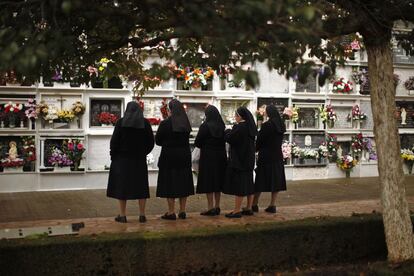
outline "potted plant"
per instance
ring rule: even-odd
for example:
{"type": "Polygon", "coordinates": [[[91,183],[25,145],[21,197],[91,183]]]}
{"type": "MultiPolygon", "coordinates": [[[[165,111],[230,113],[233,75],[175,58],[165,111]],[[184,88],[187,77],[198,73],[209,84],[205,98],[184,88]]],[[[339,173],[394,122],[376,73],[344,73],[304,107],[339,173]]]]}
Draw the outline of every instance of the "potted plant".
{"type": "Polygon", "coordinates": [[[354,128],[357,128],[359,120],[360,121],[364,121],[367,119],[367,115],[363,112],[360,109],[359,105],[354,105],[352,108],[351,114],[348,114],[348,118],[347,116],[348,121],[351,121],[354,128]]]}
{"type": "Polygon", "coordinates": [[[96,67],[92,66],[88,66],[86,70],[89,74],[91,80],[91,84],[93,88],[114,88],[118,89],[123,88],[122,82],[119,77],[115,75],[116,68],[114,60],[105,57],[98,60],[100,61],[96,63],[96,67]]]}
{"type": "Polygon", "coordinates": [[[101,123],[101,126],[112,126],[117,122],[118,118],[116,115],[108,112],[101,112],[98,116],[97,120],[101,123]]]}
{"type": "Polygon", "coordinates": [[[364,141],[362,133],[359,133],[359,134],[352,136],[351,141],[352,156],[356,159],[359,160],[359,158],[364,150],[366,150],[366,145],[364,141]]]}
{"type": "Polygon", "coordinates": [[[414,95],[414,76],[412,76],[408,78],[404,83],[404,87],[408,90],[408,94],[410,95],[414,95]]]}
{"type": "Polygon", "coordinates": [[[335,161],[337,158],[337,152],[338,148],[337,137],[335,134],[327,134],[325,139],[326,141],[326,145],[329,153],[328,157],[331,162],[335,161]]]}
{"type": "Polygon", "coordinates": [[[337,116],[332,106],[330,104],[325,107],[326,108],[320,107],[319,108],[319,115],[323,123],[327,125],[329,128],[333,128],[335,123],[337,120],[337,116]]]}
{"type": "Polygon", "coordinates": [[[349,155],[344,155],[346,156],[342,156],[337,159],[337,165],[340,169],[346,173],[346,178],[350,178],[350,174],[352,170],[357,164],[357,160],[353,158],[353,157],[349,155]]]}

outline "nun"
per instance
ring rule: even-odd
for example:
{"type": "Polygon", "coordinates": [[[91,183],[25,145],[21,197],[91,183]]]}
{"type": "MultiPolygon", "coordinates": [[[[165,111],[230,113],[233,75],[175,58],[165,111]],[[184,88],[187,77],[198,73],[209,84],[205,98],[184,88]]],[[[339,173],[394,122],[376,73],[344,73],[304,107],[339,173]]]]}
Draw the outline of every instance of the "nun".
{"type": "Polygon", "coordinates": [[[138,199],[139,207],[139,222],[146,223],[145,210],[146,199],[150,197],[149,191],[148,174],[146,156],[150,153],[154,146],[154,138],[151,126],[148,120],[145,119],[141,108],[136,101],[128,102],[123,118],[119,119],[116,124],[110,142],[110,151],[111,161],[107,190],[107,196],[118,200],[120,208],[120,213],[114,220],[121,223],[127,223],[126,210],[127,200],[133,200],[138,199]]]}
{"type": "Polygon", "coordinates": [[[159,168],[156,195],[159,197],[167,199],[168,207],[168,211],[160,218],[168,220],[176,220],[175,207],[175,199],[179,198],[180,209],[179,207],[178,219],[186,219],[186,201],[188,196],[194,194],[194,188],[192,172],[191,153],[189,143],[189,138],[191,130],[191,126],[183,105],[180,101],[173,99],[168,104],[169,112],[168,110],[169,117],[161,122],[155,137],[156,144],[162,147],[158,163],[159,168]]]}
{"type": "Polygon", "coordinates": [[[256,150],[258,153],[258,157],[255,182],[255,194],[252,209],[255,213],[259,211],[258,204],[261,192],[271,192],[271,198],[269,206],[264,210],[269,213],[276,213],[276,207],[275,203],[279,191],[286,191],[286,183],[284,165],[283,156],[281,148],[284,134],[286,130],[285,125],[276,107],[272,105],[267,105],[265,114],[269,120],[263,123],[258,135],[256,143],[256,150]]]}
{"type": "Polygon", "coordinates": [[[251,209],[254,191],[253,172],[255,161],[255,138],[257,134],[257,129],[252,113],[245,107],[241,107],[237,109],[235,116],[236,123],[231,130],[225,130],[225,140],[230,146],[230,150],[225,184],[223,188],[223,193],[235,196],[235,206],[232,212],[226,214],[226,217],[231,218],[240,218],[244,215],[254,215],[251,209]],[[241,205],[244,197],[247,197],[247,207],[241,211],[241,205]]]}
{"type": "Polygon", "coordinates": [[[205,120],[201,125],[195,140],[195,146],[200,148],[200,152],[199,169],[196,192],[199,194],[206,194],[207,198],[207,210],[201,213],[201,215],[208,216],[215,216],[220,214],[220,200],[221,192],[225,178],[225,172],[227,159],[226,156],[224,136],[225,125],[221,116],[217,108],[209,104],[205,110],[205,120]]]}

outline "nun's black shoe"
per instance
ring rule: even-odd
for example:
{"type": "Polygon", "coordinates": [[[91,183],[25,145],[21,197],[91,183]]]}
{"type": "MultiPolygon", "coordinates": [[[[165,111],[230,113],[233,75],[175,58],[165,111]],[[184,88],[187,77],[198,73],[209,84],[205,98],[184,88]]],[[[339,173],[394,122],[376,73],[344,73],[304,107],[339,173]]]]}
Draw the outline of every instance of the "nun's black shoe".
{"type": "Polygon", "coordinates": [[[207,216],[213,216],[217,215],[217,211],[216,208],[213,208],[207,211],[201,212],[200,215],[207,216]]]}
{"type": "Polygon", "coordinates": [[[186,219],[186,212],[179,212],[178,217],[178,218],[182,219],[186,219]]]}
{"type": "Polygon", "coordinates": [[[216,215],[220,215],[221,209],[218,207],[215,208],[216,214],[216,215]]]}
{"type": "Polygon", "coordinates": [[[170,220],[176,220],[176,215],[175,213],[169,214],[167,213],[169,212],[165,213],[162,217],[161,215],[161,219],[170,220]]]}
{"type": "Polygon", "coordinates": [[[242,217],[242,213],[240,212],[236,212],[238,213],[229,213],[225,215],[225,217],[230,218],[240,218],[242,217]]]}
{"type": "Polygon", "coordinates": [[[144,223],[148,220],[146,220],[146,216],[142,215],[140,215],[139,217],[139,221],[140,223],[144,223]]]}
{"type": "Polygon", "coordinates": [[[258,205],[253,205],[252,207],[252,211],[255,212],[259,212],[259,208],[258,205]]]}
{"type": "Polygon", "coordinates": [[[274,206],[268,206],[265,210],[265,212],[272,213],[276,213],[276,206],[272,205],[274,206]]]}
{"type": "Polygon", "coordinates": [[[127,219],[126,216],[122,216],[118,215],[119,216],[115,217],[115,221],[121,223],[127,223],[127,219]]]}
{"type": "Polygon", "coordinates": [[[246,216],[250,216],[254,215],[253,211],[250,209],[243,209],[241,213],[242,215],[246,216]]]}

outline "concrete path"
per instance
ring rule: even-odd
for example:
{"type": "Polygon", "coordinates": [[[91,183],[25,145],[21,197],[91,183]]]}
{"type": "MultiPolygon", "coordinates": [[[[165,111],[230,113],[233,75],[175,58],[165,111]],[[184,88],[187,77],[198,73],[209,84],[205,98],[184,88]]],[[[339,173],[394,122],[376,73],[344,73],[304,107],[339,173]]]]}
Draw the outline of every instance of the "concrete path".
{"type": "MultiPolygon", "coordinates": [[[[138,210],[135,202],[130,202],[128,206],[128,217],[129,223],[125,224],[114,223],[113,218],[118,212],[116,200],[106,198],[104,190],[67,191],[51,192],[13,193],[0,194],[0,229],[39,226],[46,226],[68,224],[75,222],[84,222],[86,227],[79,232],[83,235],[96,234],[106,232],[157,231],[173,231],[206,226],[218,227],[227,225],[291,220],[319,216],[348,216],[354,213],[362,213],[381,212],[379,200],[379,187],[378,178],[343,179],[311,181],[296,181],[288,183],[288,191],[281,193],[278,200],[278,214],[266,214],[262,209],[257,215],[240,219],[227,219],[223,215],[216,217],[204,217],[197,214],[205,208],[206,202],[204,195],[195,195],[188,199],[188,220],[164,221],[158,217],[167,210],[165,200],[157,198],[151,198],[148,202],[147,214],[148,222],[144,224],[139,224],[137,218],[138,210]]],[[[414,176],[406,176],[405,182],[410,209],[414,211],[414,176]]],[[[233,197],[223,195],[222,204],[223,213],[232,208],[233,204],[233,197]]],[[[266,207],[270,196],[265,193],[260,203],[261,207],[266,207]]],[[[156,194],[152,188],[152,195],[156,194]]]]}

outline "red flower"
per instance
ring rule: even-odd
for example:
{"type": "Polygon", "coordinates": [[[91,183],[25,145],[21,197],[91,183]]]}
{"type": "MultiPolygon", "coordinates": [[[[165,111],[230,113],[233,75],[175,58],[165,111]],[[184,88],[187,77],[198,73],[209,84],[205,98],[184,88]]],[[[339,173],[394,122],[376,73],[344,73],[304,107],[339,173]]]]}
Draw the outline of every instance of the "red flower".
{"type": "Polygon", "coordinates": [[[68,143],[68,146],[69,150],[73,150],[74,148],[74,147],[73,143],[68,143]]]}
{"type": "Polygon", "coordinates": [[[79,143],[77,146],[78,151],[79,150],[82,150],[83,148],[83,144],[79,143]]]}

